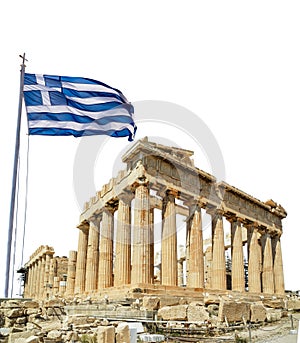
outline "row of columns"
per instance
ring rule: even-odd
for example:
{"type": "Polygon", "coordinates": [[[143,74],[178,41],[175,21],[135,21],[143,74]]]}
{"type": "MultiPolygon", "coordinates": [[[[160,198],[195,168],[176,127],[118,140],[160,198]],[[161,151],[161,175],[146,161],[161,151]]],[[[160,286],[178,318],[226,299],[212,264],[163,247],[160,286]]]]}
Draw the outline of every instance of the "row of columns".
{"type": "MultiPolygon", "coordinates": [[[[100,216],[92,218],[89,223],[80,227],[76,268],[76,274],[73,286],[69,289],[69,293],[88,293],[112,286],[119,286],[127,284],[154,284],[153,209],[150,208],[150,197],[148,184],[144,180],[140,180],[135,186],[135,198],[133,232],[131,245],[131,198],[127,196],[120,196],[118,204],[117,227],[114,266],[113,261],[114,213],[115,207],[107,205],[102,211],[100,216]]],[[[210,271],[205,284],[201,207],[197,202],[190,202],[189,207],[189,216],[187,222],[186,250],[187,286],[195,288],[209,288],[221,290],[226,290],[226,277],[223,214],[221,210],[208,210],[212,217],[212,261],[210,271]]],[[[267,232],[263,233],[260,238],[259,227],[249,223],[247,227],[248,236],[247,240],[248,254],[248,288],[249,292],[284,293],[284,287],[280,237],[271,235],[267,232]]],[[[178,286],[178,273],[175,192],[170,190],[165,193],[162,204],[161,274],[161,285],[178,286]]],[[[244,259],[243,255],[242,220],[237,217],[229,218],[231,224],[232,290],[245,291],[244,259]]]]}
{"type": "MultiPolygon", "coordinates": [[[[90,220],[89,225],[80,227],[78,245],[78,253],[76,267],[76,275],[74,287],[74,293],[89,292],[113,286],[120,286],[126,284],[154,284],[154,234],[153,230],[154,212],[150,207],[150,197],[148,184],[141,181],[136,185],[135,194],[133,233],[133,240],[131,245],[131,197],[125,196],[119,198],[114,269],[113,268],[114,208],[109,206],[103,209],[100,217],[90,220]]],[[[162,252],[161,275],[162,284],[169,285],[177,285],[177,245],[175,195],[168,191],[163,202],[162,252]]]]}
{"type": "MultiPolygon", "coordinates": [[[[39,299],[45,299],[57,294],[63,295],[66,290],[66,282],[63,277],[58,275],[58,266],[60,258],[56,257],[53,257],[54,253],[54,249],[42,246],[36,250],[37,254],[34,254],[30,260],[26,265],[27,272],[25,285],[24,290],[24,297],[39,299]]],[[[68,284],[72,284],[72,279],[71,274],[68,278],[68,284]]],[[[76,266],[73,269],[73,279],[75,280],[76,266]]]]}
{"type": "MultiPolygon", "coordinates": [[[[284,294],[284,282],[280,236],[276,235],[272,236],[270,232],[266,231],[259,232],[259,228],[255,223],[247,224],[247,244],[248,266],[248,288],[249,292],[260,293],[260,292],[272,294],[275,293],[280,294],[284,294]]],[[[232,286],[232,290],[241,291],[245,291],[244,259],[243,252],[242,227],[242,219],[235,217],[230,219],[231,225],[231,247],[232,269],[231,274],[232,286]]]]}
{"type": "Polygon", "coordinates": [[[54,270],[52,262],[54,251],[43,246],[37,251],[36,257],[34,255],[30,262],[27,266],[27,273],[26,286],[24,292],[24,296],[27,297],[42,298],[46,296],[47,286],[49,283],[53,282],[54,274],[54,270]]]}

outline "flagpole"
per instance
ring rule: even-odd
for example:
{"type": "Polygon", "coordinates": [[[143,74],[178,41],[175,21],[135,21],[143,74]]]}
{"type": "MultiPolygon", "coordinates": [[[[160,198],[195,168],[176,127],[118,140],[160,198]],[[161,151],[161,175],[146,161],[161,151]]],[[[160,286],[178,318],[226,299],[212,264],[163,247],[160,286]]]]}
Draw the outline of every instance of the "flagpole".
{"type": "Polygon", "coordinates": [[[10,274],[11,255],[12,241],[13,230],[14,218],[15,206],[16,186],[17,180],[18,166],[20,143],[21,116],[22,110],[23,88],[24,81],[25,65],[26,58],[25,60],[25,52],[23,55],[19,55],[22,59],[20,74],[20,84],[19,99],[18,112],[16,134],[15,151],[14,158],[14,162],[12,182],[11,200],[10,207],[9,225],[8,232],[7,250],[6,265],[5,288],[5,295],[6,299],[8,297],[10,274]]]}

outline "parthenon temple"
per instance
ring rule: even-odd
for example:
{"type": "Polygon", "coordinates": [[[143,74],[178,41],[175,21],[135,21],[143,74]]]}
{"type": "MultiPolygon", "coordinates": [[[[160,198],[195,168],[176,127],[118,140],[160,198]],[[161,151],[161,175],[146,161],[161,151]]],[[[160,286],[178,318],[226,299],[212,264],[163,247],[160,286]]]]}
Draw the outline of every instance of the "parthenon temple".
{"type": "Polygon", "coordinates": [[[131,145],[128,151],[123,155],[122,161],[128,166],[106,184],[85,204],[78,227],[78,250],[70,252],[67,270],[64,277],[54,276],[53,268],[53,249],[47,248],[32,256],[26,265],[27,273],[25,288],[25,296],[44,298],[48,296],[47,287],[59,293],[58,282],[66,281],[65,289],[59,291],[71,296],[78,294],[92,295],[103,294],[103,292],[124,287],[150,289],[162,287],[166,289],[188,289],[195,292],[202,292],[206,290],[243,292],[281,295],[285,293],[281,245],[282,221],[287,214],[283,207],[272,200],[263,202],[244,192],[222,181],[218,182],[215,177],[194,166],[192,158],[192,151],[151,142],[144,138],[131,145]],[[205,248],[203,233],[204,214],[209,219],[210,242],[205,248]],[[186,227],[184,237],[179,236],[178,223],[179,216],[186,227]],[[226,264],[226,253],[230,253],[231,260],[230,271],[226,264]],[[229,230],[229,242],[226,242],[225,225],[226,220],[229,230]],[[159,266],[155,259],[155,248],[160,257],[159,266]],[[183,246],[183,253],[179,253],[179,245],[183,246]],[[157,215],[161,218],[157,224],[157,215]]]}

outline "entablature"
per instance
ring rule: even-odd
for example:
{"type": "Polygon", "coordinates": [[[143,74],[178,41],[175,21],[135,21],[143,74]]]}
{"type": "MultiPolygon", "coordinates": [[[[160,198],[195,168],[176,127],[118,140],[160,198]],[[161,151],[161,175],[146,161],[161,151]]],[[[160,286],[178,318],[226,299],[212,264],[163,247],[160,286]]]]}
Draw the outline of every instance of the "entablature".
{"type": "MultiPolygon", "coordinates": [[[[176,198],[187,204],[192,199],[200,204],[202,208],[222,210],[224,216],[228,218],[235,216],[247,223],[255,223],[263,228],[271,228],[278,231],[282,229],[281,221],[287,214],[281,205],[277,205],[273,200],[263,202],[248,194],[224,182],[217,182],[215,177],[195,167],[190,159],[193,153],[183,149],[163,146],[144,139],[137,142],[123,155],[123,161],[127,163],[128,169],[120,171],[116,178],[112,178],[89,202],[85,204],[84,210],[80,217],[79,227],[90,220],[94,215],[99,215],[105,206],[112,206],[117,208],[118,198],[125,194],[132,198],[137,186],[142,184],[155,192],[157,196],[150,196],[151,208],[161,208],[161,202],[163,195],[168,191],[174,192],[176,198]]],[[[181,205],[176,205],[177,213],[188,216],[189,208],[181,205]]]]}

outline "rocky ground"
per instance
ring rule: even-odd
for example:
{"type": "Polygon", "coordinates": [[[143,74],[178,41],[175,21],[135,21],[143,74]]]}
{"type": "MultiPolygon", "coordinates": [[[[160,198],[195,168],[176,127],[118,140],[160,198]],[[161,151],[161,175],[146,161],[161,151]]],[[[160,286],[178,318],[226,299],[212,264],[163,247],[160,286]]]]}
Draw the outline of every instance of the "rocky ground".
{"type": "Polygon", "coordinates": [[[297,334],[291,334],[292,325],[291,316],[293,314],[293,325],[297,330],[300,317],[300,299],[291,299],[289,303],[276,298],[265,299],[261,298],[251,302],[241,298],[208,296],[202,301],[193,301],[189,302],[181,298],[171,297],[143,296],[138,301],[134,300],[130,305],[108,303],[104,299],[96,304],[90,299],[74,299],[68,302],[64,299],[56,298],[41,302],[29,300],[7,300],[1,301],[0,310],[0,342],[15,343],[56,343],[60,342],[117,343],[130,343],[130,329],[127,323],[117,317],[127,313],[130,320],[130,314],[145,314],[154,313],[158,321],[153,324],[157,330],[169,337],[177,335],[177,342],[189,342],[187,336],[193,334],[203,338],[193,338],[189,341],[195,342],[250,342],[250,334],[252,342],[269,342],[292,343],[297,342],[297,334]],[[104,307],[114,319],[100,316],[104,307]],[[81,313],[87,309],[95,309],[96,313],[81,313]],[[77,309],[77,313],[67,312],[71,307],[77,309]]]}
{"type": "MultiPolygon", "coordinates": [[[[251,330],[251,342],[264,343],[297,343],[297,336],[298,322],[300,319],[300,313],[289,313],[293,316],[294,326],[294,330],[292,330],[290,317],[282,319],[275,324],[266,324],[256,329],[251,330]]],[[[239,334],[239,337],[246,339],[250,342],[249,337],[249,332],[244,332],[239,334]]]]}

